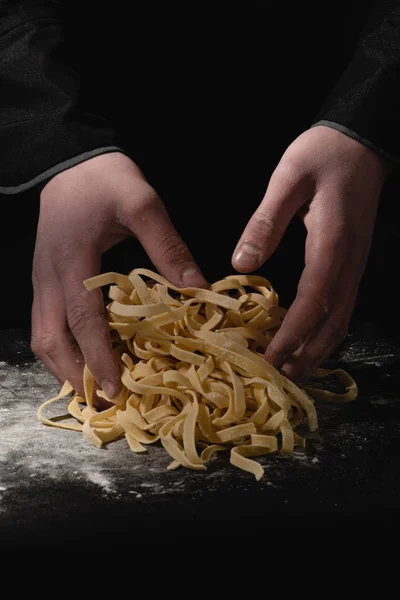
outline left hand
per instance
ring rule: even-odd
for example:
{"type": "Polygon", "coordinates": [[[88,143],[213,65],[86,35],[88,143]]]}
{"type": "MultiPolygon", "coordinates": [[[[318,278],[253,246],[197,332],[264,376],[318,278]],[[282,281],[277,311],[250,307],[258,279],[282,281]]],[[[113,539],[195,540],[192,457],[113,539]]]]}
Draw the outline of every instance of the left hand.
{"type": "Polygon", "coordinates": [[[272,176],[264,198],[245,229],[234,253],[232,264],[238,272],[250,272],[260,267],[274,252],[292,218],[298,213],[307,230],[305,253],[305,267],[300,280],[296,298],[289,310],[280,329],[267,349],[265,358],[292,380],[305,379],[326,359],[346,336],[362,276],[367,262],[381,190],[390,170],[383,159],[367,147],[336,130],[323,126],[317,126],[301,134],[288,148],[272,176]]]}

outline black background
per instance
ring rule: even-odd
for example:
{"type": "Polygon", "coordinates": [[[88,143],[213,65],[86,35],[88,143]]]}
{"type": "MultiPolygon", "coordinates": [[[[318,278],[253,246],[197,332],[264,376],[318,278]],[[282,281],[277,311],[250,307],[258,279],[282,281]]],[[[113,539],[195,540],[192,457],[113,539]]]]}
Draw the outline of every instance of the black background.
{"type": "MultiPolygon", "coordinates": [[[[368,19],[366,4],[361,11],[356,3],[337,4],[334,10],[329,8],[261,6],[257,3],[247,9],[194,9],[186,14],[181,9],[145,10],[138,4],[134,19],[127,19],[117,1],[113,11],[98,7],[83,14],[73,2],[68,4],[65,45],[61,50],[64,61],[81,73],[80,102],[112,122],[120,145],[139,165],[164,200],[173,221],[188,244],[208,280],[213,281],[232,272],[231,254],[245,225],[261,200],[270,176],[287,146],[302,132],[306,130],[353,55],[358,36],[368,19]]],[[[39,208],[39,192],[35,189],[15,196],[0,196],[2,287],[0,305],[0,329],[29,328],[32,296],[30,273],[39,208]]],[[[363,282],[355,315],[357,321],[378,319],[392,333],[397,324],[396,276],[400,229],[397,217],[400,177],[396,172],[390,179],[382,199],[370,260],[363,282]]],[[[283,306],[288,306],[294,297],[303,262],[304,230],[297,218],[290,227],[275,255],[261,270],[279,292],[283,306]]],[[[104,255],[103,270],[127,271],[138,266],[152,266],[135,240],[129,240],[104,255]]]]}

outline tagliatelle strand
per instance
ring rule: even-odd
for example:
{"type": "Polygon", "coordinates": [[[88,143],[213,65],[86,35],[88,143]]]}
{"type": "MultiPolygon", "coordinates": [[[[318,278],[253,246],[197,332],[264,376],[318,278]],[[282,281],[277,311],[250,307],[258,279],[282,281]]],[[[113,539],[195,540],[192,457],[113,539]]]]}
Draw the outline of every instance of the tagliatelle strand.
{"type": "Polygon", "coordinates": [[[148,445],[159,441],[174,461],[167,468],[172,470],[180,466],[195,470],[204,470],[215,453],[230,449],[231,463],[261,479],[265,469],[252,458],[279,451],[291,453],[296,444],[304,448],[305,440],[294,431],[306,413],[309,429],[314,432],[318,424],[313,398],[346,403],[357,396],[357,385],[345,371],[318,369],[315,374],[316,379],[336,376],[345,387],[345,392],[340,394],[312,387],[301,389],[285,377],[263,358],[264,352],[283,320],[285,312],[278,304],[278,297],[268,280],[258,276],[244,275],[230,276],[212,285],[210,290],[193,288],[179,289],[157,274],[145,269],[136,269],[127,276],[116,273],[107,273],[84,281],[88,291],[110,284],[110,302],[107,306],[110,330],[113,334],[113,348],[119,362],[123,390],[107,409],[98,413],[93,404],[94,394],[108,400],[103,390],[95,390],[95,381],[86,365],[84,371],[85,399],[75,394],[67,402],[68,416],[75,418],[74,422],[44,417],[44,410],[51,404],[73,394],[73,387],[66,381],[57,397],[42,403],[37,416],[44,424],[83,432],[97,448],[124,435],[133,452],[145,452],[148,445]]]}

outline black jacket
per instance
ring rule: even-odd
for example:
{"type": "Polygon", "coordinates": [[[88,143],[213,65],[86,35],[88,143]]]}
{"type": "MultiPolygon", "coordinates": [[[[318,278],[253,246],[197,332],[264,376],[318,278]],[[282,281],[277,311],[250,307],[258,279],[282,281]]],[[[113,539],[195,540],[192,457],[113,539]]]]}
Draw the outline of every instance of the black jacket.
{"type": "Polygon", "coordinates": [[[117,0],[100,9],[98,3],[51,0],[0,0],[0,194],[16,194],[44,182],[56,173],[93,156],[121,149],[142,166],[152,161],[178,166],[180,160],[223,161],[230,165],[239,152],[242,161],[253,160],[251,147],[258,145],[272,160],[278,160],[287,143],[304,128],[320,123],[333,127],[365,144],[396,163],[400,160],[400,2],[382,0],[357,6],[349,2],[334,9],[302,6],[297,10],[292,6],[272,7],[272,3],[247,3],[237,9],[191,4],[190,9],[170,5],[164,11],[155,3],[132,3],[132,12],[117,0]]]}

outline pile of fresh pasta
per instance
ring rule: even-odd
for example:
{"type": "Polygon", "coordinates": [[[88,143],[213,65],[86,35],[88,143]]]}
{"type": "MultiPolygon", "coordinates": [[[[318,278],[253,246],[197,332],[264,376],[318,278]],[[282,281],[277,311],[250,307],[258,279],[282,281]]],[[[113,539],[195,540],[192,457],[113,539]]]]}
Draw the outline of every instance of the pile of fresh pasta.
{"type": "Polygon", "coordinates": [[[277,295],[268,281],[260,276],[233,275],[215,283],[208,289],[189,288],[179,289],[154,272],[137,268],[127,276],[116,273],[106,273],[84,281],[88,291],[110,284],[107,311],[114,353],[120,367],[122,390],[109,409],[97,411],[93,403],[94,394],[108,401],[104,391],[97,389],[87,365],[84,370],[84,397],[74,394],[72,386],[66,381],[59,395],[44,403],[37,415],[44,424],[83,432],[92,443],[98,447],[124,436],[133,452],[145,452],[148,445],[159,441],[172,459],[169,470],[181,466],[196,470],[205,470],[207,464],[215,453],[230,450],[230,463],[262,479],[264,468],[252,458],[280,451],[290,453],[296,445],[304,448],[306,440],[294,431],[306,418],[310,432],[316,430],[318,425],[313,398],[342,402],[353,400],[357,394],[356,384],[346,372],[319,369],[314,376],[322,378],[335,374],[341,381],[345,390],[343,395],[311,387],[301,389],[281,374],[263,358],[263,353],[284,320],[285,310],[279,306],[277,295]],[[45,418],[44,413],[46,406],[69,396],[67,409],[74,422],[45,418]]]}

